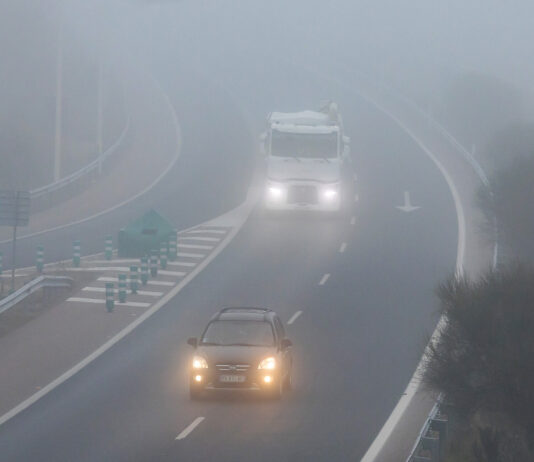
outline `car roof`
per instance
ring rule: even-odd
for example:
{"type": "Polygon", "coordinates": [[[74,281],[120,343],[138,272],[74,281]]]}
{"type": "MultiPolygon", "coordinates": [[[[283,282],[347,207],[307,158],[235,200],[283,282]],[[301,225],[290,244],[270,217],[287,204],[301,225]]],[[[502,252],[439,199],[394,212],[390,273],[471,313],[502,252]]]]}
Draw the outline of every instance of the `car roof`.
{"type": "Polygon", "coordinates": [[[255,321],[271,321],[275,314],[275,312],[267,308],[249,307],[227,307],[222,309],[212,317],[212,321],[217,320],[232,320],[255,321]]]}

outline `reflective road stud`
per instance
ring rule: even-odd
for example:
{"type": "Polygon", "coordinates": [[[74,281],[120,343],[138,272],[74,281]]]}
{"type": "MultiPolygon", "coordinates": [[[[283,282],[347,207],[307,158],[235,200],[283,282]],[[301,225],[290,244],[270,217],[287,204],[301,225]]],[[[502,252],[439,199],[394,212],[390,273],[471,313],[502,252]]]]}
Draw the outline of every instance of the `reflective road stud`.
{"type": "Polygon", "coordinates": [[[38,272],[41,273],[43,272],[44,264],[44,248],[43,246],[39,246],[37,247],[36,256],[36,267],[38,272]]]}
{"type": "Polygon", "coordinates": [[[150,272],[152,277],[156,277],[158,272],[158,259],[157,250],[153,250],[151,253],[150,262],[150,272]]]}
{"type": "Polygon", "coordinates": [[[146,257],[142,257],[141,260],[141,281],[143,285],[146,285],[148,281],[148,258],[146,257]]]}
{"type": "Polygon", "coordinates": [[[113,252],[113,240],[112,236],[107,236],[105,240],[105,259],[108,260],[112,260],[113,252]]]}
{"type": "Polygon", "coordinates": [[[124,303],[126,302],[127,292],[127,278],[125,274],[119,274],[118,291],[118,295],[119,301],[120,303],[124,303]]]}
{"type": "Polygon", "coordinates": [[[168,247],[166,242],[162,242],[160,245],[160,263],[161,269],[165,270],[167,267],[167,262],[168,254],[167,256],[168,251],[168,247]]]}
{"type": "Polygon", "coordinates": [[[81,244],[79,240],[75,240],[73,244],[73,264],[76,268],[80,266],[81,254],[81,244]]]}
{"type": "Polygon", "coordinates": [[[106,297],[106,308],[108,312],[112,312],[114,308],[114,284],[112,283],[106,283],[105,287],[106,287],[105,295],[106,297]]]}
{"type": "Polygon", "coordinates": [[[174,261],[176,259],[177,255],[177,231],[175,230],[174,229],[169,237],[168,256],[170,261],[174,261]]]}
{"type": "Polygon", "coordinates": [[[138,267],[136,266],[131,266],[130,269],[130,287],[132,294],[136,294],[138,289],[138,267]]]}

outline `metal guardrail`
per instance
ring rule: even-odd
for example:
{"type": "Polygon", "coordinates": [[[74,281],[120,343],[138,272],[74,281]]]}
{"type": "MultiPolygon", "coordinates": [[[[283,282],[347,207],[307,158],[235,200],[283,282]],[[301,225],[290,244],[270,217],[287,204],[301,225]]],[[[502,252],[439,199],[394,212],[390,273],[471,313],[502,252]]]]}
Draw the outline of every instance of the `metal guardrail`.
{"type": "Polygon", "coordinates": [[[73,279],[65,276],[52,276],[42,275],[31,281],[16,291],[1,300],[0,301],[0,314],[10,309],[33,293],[42,288],[70,288],[73,284],[73,279]]]}
{"type": "Polygon", "coordinates": [[[119,138],[105,151],[96,159],[82,168],[63,178],[53,183],[31,190],[30,195],[32,199],[40,197],[64,187],[76,181],[94,170],[100,169],[103,163],[109,156],[113,154],[122,143],[130,128],[131,119],[129,115],[126,124],[119,138]]]}

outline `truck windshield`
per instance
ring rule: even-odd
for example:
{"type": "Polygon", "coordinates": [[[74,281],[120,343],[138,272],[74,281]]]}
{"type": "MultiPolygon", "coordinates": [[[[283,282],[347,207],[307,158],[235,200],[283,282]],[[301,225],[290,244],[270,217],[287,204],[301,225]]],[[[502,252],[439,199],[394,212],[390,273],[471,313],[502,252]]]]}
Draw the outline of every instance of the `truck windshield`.
{"type": "Polygon", "coordinates": [[[278,157],[311,158],[336,158],[338,153],[338,133],[318,134],[287,133],[276,130],[272,130],[271,155],[278,157]]]}

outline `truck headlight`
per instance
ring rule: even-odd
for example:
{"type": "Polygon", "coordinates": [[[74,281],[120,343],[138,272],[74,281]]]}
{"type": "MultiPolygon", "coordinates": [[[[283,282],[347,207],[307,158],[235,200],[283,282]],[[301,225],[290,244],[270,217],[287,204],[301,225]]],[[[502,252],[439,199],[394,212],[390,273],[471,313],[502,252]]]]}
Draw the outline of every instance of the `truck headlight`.
{"type": "Polygon", "coordinates": [[[329,201],[335,200],[339,195],[339,185],[337,184],[332,184],[334,185],[329,185],[324,187],[322,190],[322,196],[324,200],[329,201]]]}
{"type": "Polygon", "coordinates": [[[200,356],[194,356],[192,362],[192,368],[195,369],[207,369],[208,367],[208,365],[206,359],[200,356]]]}
{"type": "Polygon", "coordinates": [[[258,369],[263,370],[274,370],[276,367],[276,359],[273,357],[268,357],[264,359],[259,363],[258,369]]]}

